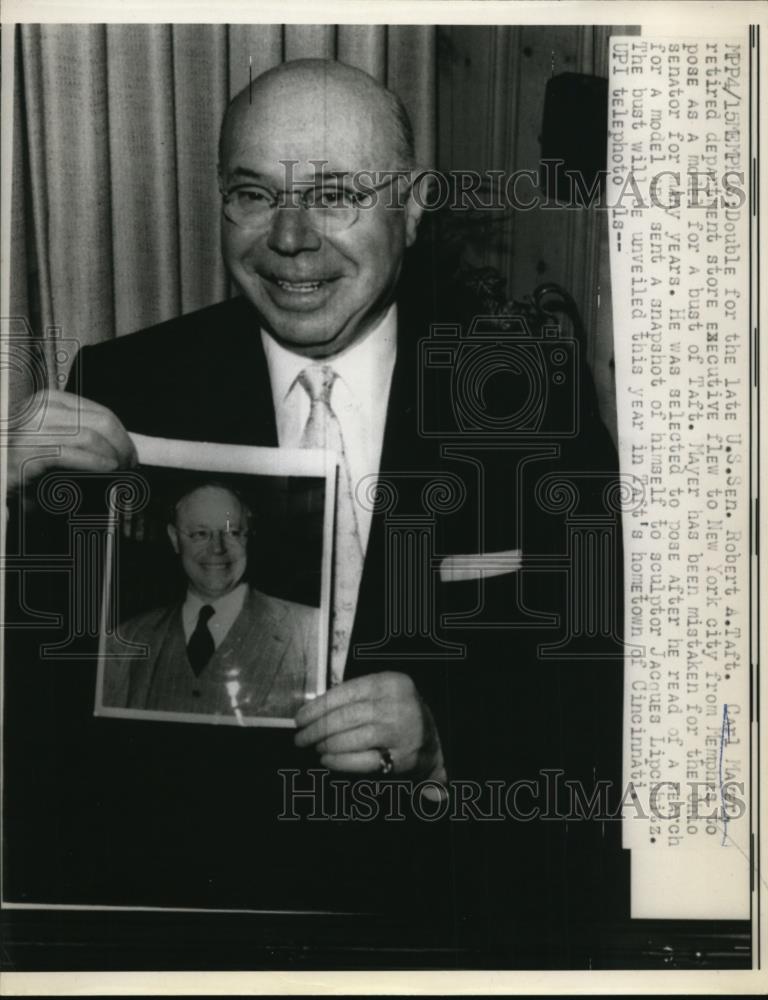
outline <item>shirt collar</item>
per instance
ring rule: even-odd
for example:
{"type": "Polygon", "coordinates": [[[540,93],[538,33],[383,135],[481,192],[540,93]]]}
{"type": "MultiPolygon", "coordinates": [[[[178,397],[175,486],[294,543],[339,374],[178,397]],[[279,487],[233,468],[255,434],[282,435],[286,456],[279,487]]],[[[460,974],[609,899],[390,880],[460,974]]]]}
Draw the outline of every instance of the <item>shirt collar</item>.
{"type": "Polygon", "coordinates": [[[355,341],[338,354],[326,359],[313,360],[289,350],[262,329],[261,335],[268,366],[273,397],[276,407],[282,405],[291,391],[299,374],[310,365],[330,364],[353,395],[361,401],[371,398],[371,392],[384,371],[393,367],[396,353],[397,306],[393,302],[383,317],[364,337],[355,341]]]}
{"type": "Polygon", "coordinates": [[[243,605],[248,587],[247,583],[241,582],[234,590],[216,599],[204,599],[188,590],[184,604],[188,613],[197,616],[201,607],[208,605],[214,608],[214,613],[218,614],[224,612],[235,611],[235,617],[243,605]]]}

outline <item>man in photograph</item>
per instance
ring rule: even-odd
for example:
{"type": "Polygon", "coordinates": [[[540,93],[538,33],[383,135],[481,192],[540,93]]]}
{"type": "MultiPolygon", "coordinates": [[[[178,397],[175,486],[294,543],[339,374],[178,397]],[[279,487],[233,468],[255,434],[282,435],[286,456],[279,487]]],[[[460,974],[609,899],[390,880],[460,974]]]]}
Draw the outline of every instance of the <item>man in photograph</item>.
{"type": "Polygon", "coordinates": [[[252,515],[246,504],[228,486],[206,482],[183,494],[174,505],[166,533],[186,580],[186,594],[182,603],[146,612],[121,624],[107,646],[104,667],[103,706],[230,717],[238,719],[257,716],[292,719],[304,701],[305,693],[317,670],[319,611],[307,606],[280,600],[249,586],[245,579],[252,515]],[[146,654],[117,658],[126,644],[146,647],[146,654]]]}

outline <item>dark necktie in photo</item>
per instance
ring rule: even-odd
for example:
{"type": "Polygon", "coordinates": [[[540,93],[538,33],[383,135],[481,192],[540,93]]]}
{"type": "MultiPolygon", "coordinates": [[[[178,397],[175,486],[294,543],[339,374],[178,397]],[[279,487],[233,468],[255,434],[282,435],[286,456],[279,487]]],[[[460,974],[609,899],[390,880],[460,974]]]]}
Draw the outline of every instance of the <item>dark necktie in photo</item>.
{"type": "Polygon", "coordinates": [[[188,642],[187,651],[189,662],[196,676],[200,674],[211,658],[215,649],[214,641],[207,624],[209,620],[215,613],[214,608],[210,605],[204,605],[200,609],[196,626],[188,642]]]}

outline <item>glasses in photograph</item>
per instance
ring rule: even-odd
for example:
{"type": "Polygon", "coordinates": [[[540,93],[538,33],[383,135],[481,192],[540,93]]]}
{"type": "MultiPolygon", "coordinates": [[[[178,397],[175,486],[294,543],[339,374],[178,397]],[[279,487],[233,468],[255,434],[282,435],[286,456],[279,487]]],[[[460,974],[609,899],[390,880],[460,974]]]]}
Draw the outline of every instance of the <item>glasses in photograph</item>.
{"type": "Polygon", "coordinates": [[[192,531],[185,531],[179,528],[176,528],[181,534],[190,539],[193,544],[202,546],[210,543],[214,538],[218,540],[220,538],[228,542],[244,545],[247,540],[248,534],[247,529],[237,528],[232,527],[221,529],[199,528],[192,531]]]}

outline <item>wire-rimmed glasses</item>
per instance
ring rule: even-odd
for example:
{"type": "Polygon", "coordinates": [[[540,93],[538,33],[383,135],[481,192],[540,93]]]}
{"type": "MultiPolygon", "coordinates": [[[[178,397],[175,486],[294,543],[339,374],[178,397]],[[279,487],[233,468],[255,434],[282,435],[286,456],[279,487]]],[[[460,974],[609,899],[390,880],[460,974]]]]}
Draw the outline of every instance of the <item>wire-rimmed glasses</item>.
{"type": "Polygon", "coordinates": [[[361,209],[372,207],[376,202],[377,192],[403,177],[404,173],[394,173],[377,185],[366,184],[363,190],[354,189],[340,182],[313,184],[288,190],[276,190],[262,184],[250,183],[238,183],[226,190],[221,189],[224,216],[238,226],[252,230],[269,228],[277,208],[297,201],[312,227],[321,232],[339,232],[350,228],[358,220],[361,209]]]}
{"type": "Polygon", "coordinates": [[[180,528],[175,529],[180,533],[189,539],[193,545],[202,546],[209,544],[214,538],[229,541],[235,544],[245,545],[248,537],[248,533],[247,529],[232,527],[228,527],[223,529],[197,528],[190,531],[186,531],[180,528]]]}

